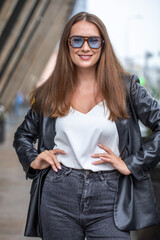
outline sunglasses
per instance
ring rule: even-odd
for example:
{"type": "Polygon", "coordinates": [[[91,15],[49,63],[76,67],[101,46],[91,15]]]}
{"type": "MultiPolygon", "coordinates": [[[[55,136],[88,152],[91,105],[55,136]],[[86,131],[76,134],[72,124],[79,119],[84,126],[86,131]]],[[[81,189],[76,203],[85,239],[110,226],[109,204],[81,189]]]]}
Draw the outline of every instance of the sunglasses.
{"type": "Polygon", "coordinates": [[[104,40],[99,37],[95,36],[86,37],[82,36],[71,36],[68,40],[70,44],[71,47],[74,48],[81,48],[86,40],[90,48],[95,49],[99,49],[101,46],[102,48],[102,46],[104,42],[104,40]]]}

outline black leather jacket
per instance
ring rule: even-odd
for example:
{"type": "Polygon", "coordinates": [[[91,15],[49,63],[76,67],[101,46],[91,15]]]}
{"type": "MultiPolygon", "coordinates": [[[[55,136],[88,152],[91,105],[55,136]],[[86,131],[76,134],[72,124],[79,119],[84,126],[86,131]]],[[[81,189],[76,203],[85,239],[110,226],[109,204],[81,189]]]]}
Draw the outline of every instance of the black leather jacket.
{"type": "MultiPolygon", "coordinates": [[[[117,227],[122,230],[134,230],[160,223],[160,220],[150,180],[149,171],[153,169],[160,160],[160,105],[147,92],[144,87],[139,84],[139,81],[135,75],[126,79],[126,83],[128,91],[127,106],[127,111],[131,118],[120,121],[116,119],[116,124],[119,136],[119,148],[121,156],[130,170],[132,174],[127,176],[121,174],[119,181],[119,189],[116,196],[114,207],[114,219],[117,227]],[[142,144],[140,131],[138,122],[139,118],[143,124],[152,130],[152,133],[146,142],[142,144]]],[[[45,150],[53,149],[54,145],[55,129],[55,119],[41,116],[34,112],[30,109],[25,118],[25,119],[15,133],[14,146],[27,177],[34,179],[40,172],[40,170],[34,170],[30,168],[30,164],[37,156],[41,152],[45,150]],[[35,143],[38,138],[38,149],[35,148],[35,143]]]]}

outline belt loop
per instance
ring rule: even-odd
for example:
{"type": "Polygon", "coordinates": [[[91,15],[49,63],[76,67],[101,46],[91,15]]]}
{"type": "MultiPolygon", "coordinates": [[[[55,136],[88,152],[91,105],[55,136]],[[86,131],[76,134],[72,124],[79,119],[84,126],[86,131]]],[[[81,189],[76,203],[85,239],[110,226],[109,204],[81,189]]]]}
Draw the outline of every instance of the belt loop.
{"type": "Polygon", "coordinates": [[[67,175],[73,170],[70,168],[63,173],[66,175],[67,175]]]}
{"type": "Polygon", "coordinates": [[[104,177],[102,171],[98,172],[98,175],[101,181],[105,180],[104,179],[104,177]]]}

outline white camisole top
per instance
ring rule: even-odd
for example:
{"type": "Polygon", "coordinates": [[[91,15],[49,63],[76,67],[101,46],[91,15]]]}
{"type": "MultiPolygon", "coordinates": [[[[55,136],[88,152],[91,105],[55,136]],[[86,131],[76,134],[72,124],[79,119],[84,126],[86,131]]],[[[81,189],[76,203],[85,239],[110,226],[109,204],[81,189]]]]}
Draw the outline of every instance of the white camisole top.
{"type": "Polygon", "coordinates": [[[106,103],[101,102],[94,107],[87,113],[83,113],[76,110],[71,107],[68,115],[66,116],[56,118],[55,128],[56,132],[54,149],[58,148],[64,150],[67,154],[57,154],[58,161],[62,163],[64,166],[72,168],[79,169],[91,170],[95,172],[98,171],[111,170],[115,168],[109,163],[106,163],[98,165],[93,165],[92,162],[101,159],[91,157],[92,154],[98,153],[102,153],[106,152],[97,145],[102,144],[108,146],[119,158],[119,138],[115,122],[108,120],[109,116],[109,110],[107,107],[106,103]]]}

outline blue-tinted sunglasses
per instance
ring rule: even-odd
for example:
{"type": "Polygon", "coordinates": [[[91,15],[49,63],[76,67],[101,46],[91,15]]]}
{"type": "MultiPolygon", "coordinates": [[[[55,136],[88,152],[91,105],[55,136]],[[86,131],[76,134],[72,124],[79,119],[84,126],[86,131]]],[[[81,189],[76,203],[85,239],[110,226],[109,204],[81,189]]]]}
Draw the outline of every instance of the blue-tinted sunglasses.
{"type": "Polygon", "coordinates": [[[76,48],[81,48],[86,40],[90,48],[95,49],[99,49],[101,46],[102,48],[102,46],[104,42],[104,40],[99,37],[95,36],[85,37],[87,36],[71,36],[68,40],[70,44],[71,47],[76,48]]]}

